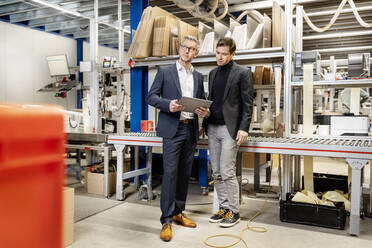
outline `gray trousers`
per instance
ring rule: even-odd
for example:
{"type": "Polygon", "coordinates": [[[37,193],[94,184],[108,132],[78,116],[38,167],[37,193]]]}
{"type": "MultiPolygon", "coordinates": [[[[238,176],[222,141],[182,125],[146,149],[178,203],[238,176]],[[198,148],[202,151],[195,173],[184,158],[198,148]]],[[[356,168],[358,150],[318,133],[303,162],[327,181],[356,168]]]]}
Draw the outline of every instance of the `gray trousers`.
{"type": "Polygon", "coordinates": [[[232,139],[227,129],[226,125],[218,125],[208,124],[208,143],[210,154],[210,158],[212,166],[212,174],[214,181],[215,189],[217,192],[219,207],[229,209],[235,213],[239,213],[239,187],[236,175],[236,159],[239,146],[237,145],[236,140],[232,139]]]}

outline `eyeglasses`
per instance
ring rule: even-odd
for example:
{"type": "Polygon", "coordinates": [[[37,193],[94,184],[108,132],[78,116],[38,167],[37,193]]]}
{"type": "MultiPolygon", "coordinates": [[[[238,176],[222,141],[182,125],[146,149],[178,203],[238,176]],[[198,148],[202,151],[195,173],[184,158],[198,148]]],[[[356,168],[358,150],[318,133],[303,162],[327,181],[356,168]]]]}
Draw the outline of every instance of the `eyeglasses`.
{"type": "Polygon", "coordinates": [[[193,52],[197,51],[197,48],[193,47],[189,47],[184,45],[180,45],[181,48],[185,51],[193,52]]]}

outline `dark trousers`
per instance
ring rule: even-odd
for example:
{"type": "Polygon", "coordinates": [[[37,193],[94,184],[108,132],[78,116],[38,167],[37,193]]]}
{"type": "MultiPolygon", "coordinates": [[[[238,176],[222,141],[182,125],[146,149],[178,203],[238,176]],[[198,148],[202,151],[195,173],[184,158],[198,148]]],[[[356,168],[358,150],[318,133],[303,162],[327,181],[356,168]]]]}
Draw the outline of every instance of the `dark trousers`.
{"type": "Polygon", "coordinates": [[[193,123],[187,124],[180,123],[176,135],[172,139],[166,138],[163,139],[163,172],[161,198],[161,207],[162,215],[160,219],[161,223],[171,223],[174,215],[181,213],[185,208],[186,199],[188,190],[188,186],[193,162],[193,156],[195,151],[196,143],[194,135],[193,123]]]}

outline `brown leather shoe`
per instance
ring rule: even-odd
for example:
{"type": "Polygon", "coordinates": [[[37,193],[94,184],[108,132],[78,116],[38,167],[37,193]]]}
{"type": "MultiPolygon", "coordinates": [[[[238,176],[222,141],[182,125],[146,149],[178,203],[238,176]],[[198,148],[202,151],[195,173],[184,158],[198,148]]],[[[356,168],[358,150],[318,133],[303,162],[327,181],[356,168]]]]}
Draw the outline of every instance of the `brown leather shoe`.
{"type": "Polygon", "coordinates": [[[186,217],[181,213],[175,216],[173,216],[173,221],[177,222],[177,223],[182,225],[186,227],[196,228],[195,227],[197,226],[196,223],[195,223],[191,220],[186,217]]]}
{"type": "Polygon", "coordinates": [[[167,242],[171,240],[172,238],[172,230],[171,223],[164,223],[162,227],[162,229],[160,233],[160,237],[163,241],[167,242]]]}

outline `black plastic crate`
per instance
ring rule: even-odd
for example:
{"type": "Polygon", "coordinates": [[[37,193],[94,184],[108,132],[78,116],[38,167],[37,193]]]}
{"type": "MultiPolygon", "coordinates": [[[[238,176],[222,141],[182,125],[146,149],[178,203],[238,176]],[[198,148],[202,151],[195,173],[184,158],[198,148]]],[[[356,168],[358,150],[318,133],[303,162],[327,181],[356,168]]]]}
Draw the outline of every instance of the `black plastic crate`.
{"type": "Polygon", "coordinates": [[[287,222],[299,224],[311,225],[344,230],[345,226],[346,216],[346,211],[343,204],[335,207],[304,203],[294,202],[293,203],[290,199],[286,201],[280,200],[280,220],[283,222],[287,222]]]}
{"type": "MultiPolygon", "coordinates": [[[[322,192],[338,190],[342,190],[344,193],[348,193],[348,186],[347,181],[348,177],[347,176],[339,175],[328,174],[318,173],[313,173],[314,189],[314,193],[322,192]]],[[[302,189],[304,189],[304,179],[302,175],[302,189]]]]}

